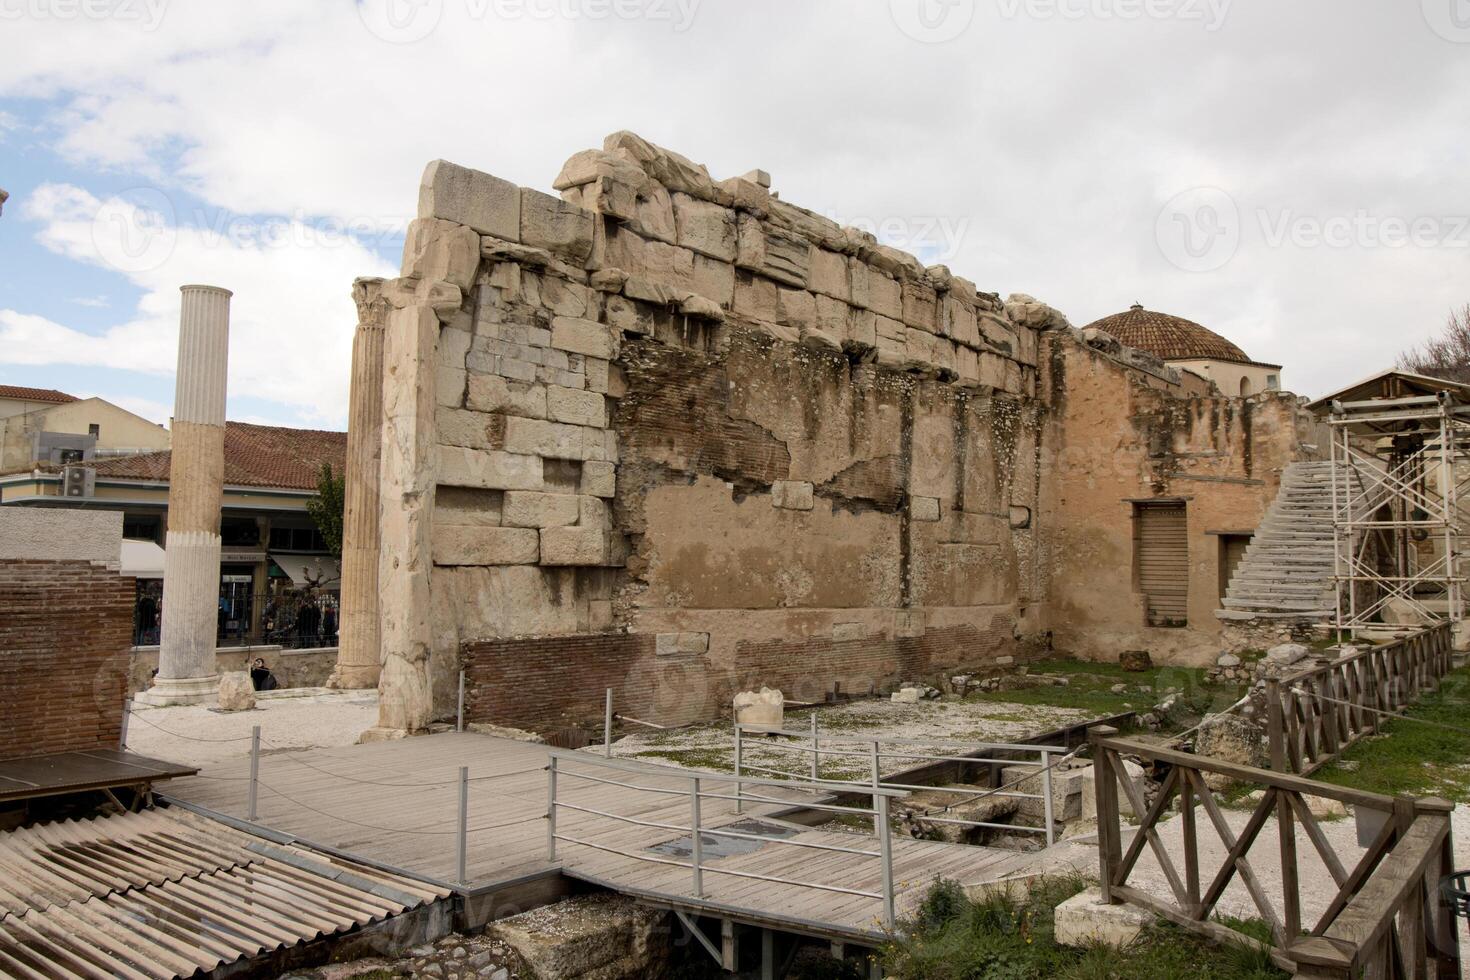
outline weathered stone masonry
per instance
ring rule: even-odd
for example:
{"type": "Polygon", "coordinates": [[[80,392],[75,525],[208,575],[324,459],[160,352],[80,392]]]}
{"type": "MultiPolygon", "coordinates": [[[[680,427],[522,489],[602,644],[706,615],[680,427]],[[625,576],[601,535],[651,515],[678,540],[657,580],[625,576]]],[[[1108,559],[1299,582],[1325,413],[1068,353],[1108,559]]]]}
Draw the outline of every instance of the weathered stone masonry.
{"type": "MultiPolygon", "coordinates": [[[[392,305],[385,358],[380,590],[383,603],[384,734],[421,729],[433,712],[419,697],[430,688],[441,712],[451,704],[455,673],[467,643],[476,670],[509,678],[532,649],[593,650],[577,638],[632,635],[650,691],[701,677],[685,696],[648,705],[666,721],[712,716],[736,686],[780,673],[802,689],[867,686],[1011,655],[1017,623],[1041,599],[1030,515],[1037,505],[1036,328],[1017,325],[996,295],[772,196],[763,173],[716,184],[701,167],[623,132],[569,161],[555,185],[564,201],[438,160],[426,172],[400,278],[383,287],[392,305]]],[[[597,661],[584,653],[535,674],[537,682],[569,690],[597,661]]],[[[489,721],[534,723],[504,702],[489,721]]]]}
{"type": "MultiPolygon", "coordinates": [[[[624,711],[669,724],[721,715],[733,690],[766,682],[809,697],[975,668],[1045,645],[1062,541],[1051,521],[1069,517],[1077,498],[1048,479],[1053,455],[1068,448],[1059,418],[1088,401],[1068,391],[1068,357],[1097,358],[1099,383],[1117,399],[1140,386],[1164,393],[1153,422],[1147,408],[1126,410],[1148,459],[1106,489],[1113,502],[1169,490],[1148,476],[1169,462],[1178,402],[1213,397],[1208,384],[1125,353],[1103,356],[1055,310],[1022,295],[1005,302],[962,278],[776,198],[761,171],[716,183],[702,167],[625,132],[569,160],[554,185],[562,199],[439,160],[428,167],[405,246],[403,277],[387,283],[381,484],[382,718],[373,738],[415,731],[452,710],[457,669],[469,667],[472,720],[543,728],[598,716],[603,688],[613,687],[624,711]]],[[[1099,550],[1100,564],[1066,570],[1119,593],[1118,555],[1099,550]]],[[[1079,603],[1065,626],[1113,612],[1079,603]]]]}

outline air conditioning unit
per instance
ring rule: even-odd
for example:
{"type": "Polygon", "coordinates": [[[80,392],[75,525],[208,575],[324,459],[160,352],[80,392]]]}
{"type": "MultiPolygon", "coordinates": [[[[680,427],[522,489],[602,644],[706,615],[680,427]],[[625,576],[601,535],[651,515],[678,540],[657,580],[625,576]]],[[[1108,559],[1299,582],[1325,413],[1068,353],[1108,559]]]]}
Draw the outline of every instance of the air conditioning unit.
{"type": "Polygon", "coordinates": [[[64,468],[63,473],[63,496],[70,498],[92,498],[95,494],[96,471],[94,467],[72,465],[64,468]]]}

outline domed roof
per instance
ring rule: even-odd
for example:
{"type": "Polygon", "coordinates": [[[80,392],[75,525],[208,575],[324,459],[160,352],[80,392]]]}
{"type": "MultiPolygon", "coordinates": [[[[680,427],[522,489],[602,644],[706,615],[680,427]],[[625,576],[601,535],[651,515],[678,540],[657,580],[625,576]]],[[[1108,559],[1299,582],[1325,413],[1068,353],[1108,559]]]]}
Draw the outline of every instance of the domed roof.
{"type": "Polygon", "coordinates": [[[1152,354],[1164,360],[1214,360],[1250,364],[1256,363],[1238,346],[1216,333],[1197,323],[1178,317],[1144,309],[1142,305],[1136,303],[1127,311],[1100,319],[1087,326],[1106,332],[1123,344],[1152,354]]]}

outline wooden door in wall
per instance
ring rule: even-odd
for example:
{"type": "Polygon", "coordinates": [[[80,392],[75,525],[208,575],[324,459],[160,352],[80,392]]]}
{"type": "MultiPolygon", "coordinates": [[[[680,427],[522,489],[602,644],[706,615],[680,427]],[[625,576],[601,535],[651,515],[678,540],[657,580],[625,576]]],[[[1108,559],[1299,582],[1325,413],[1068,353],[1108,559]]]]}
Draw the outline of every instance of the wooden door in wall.
{"type": "Polygon", "coordinates": [[[1146,599],[1148,625],[1159,627],[1185,627],[1188,617],[1188,548],[1186,506],[1183,502],[1135,503],[1135,558],[1137,587],[1146,599]]]}

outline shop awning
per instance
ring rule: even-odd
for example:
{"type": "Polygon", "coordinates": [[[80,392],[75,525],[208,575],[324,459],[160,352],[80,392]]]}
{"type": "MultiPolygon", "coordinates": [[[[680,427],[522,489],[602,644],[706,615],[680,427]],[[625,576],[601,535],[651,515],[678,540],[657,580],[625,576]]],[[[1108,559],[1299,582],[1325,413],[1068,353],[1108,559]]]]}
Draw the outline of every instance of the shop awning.
{"type": "Polygon", "coordinates": [[[326,555],[306,555],[271,553],[269,557],[290,577],[294,586],[298,588],[312,588],[330,591],[340,589],[341,568],[339,559],[326,555]]]}
{"type": "Polygon", "coordinates": [[[121,543],[120,574],[142,579],[163,579],[165,551],[152,541],[129,539],[123,539],[121,543]]]}

